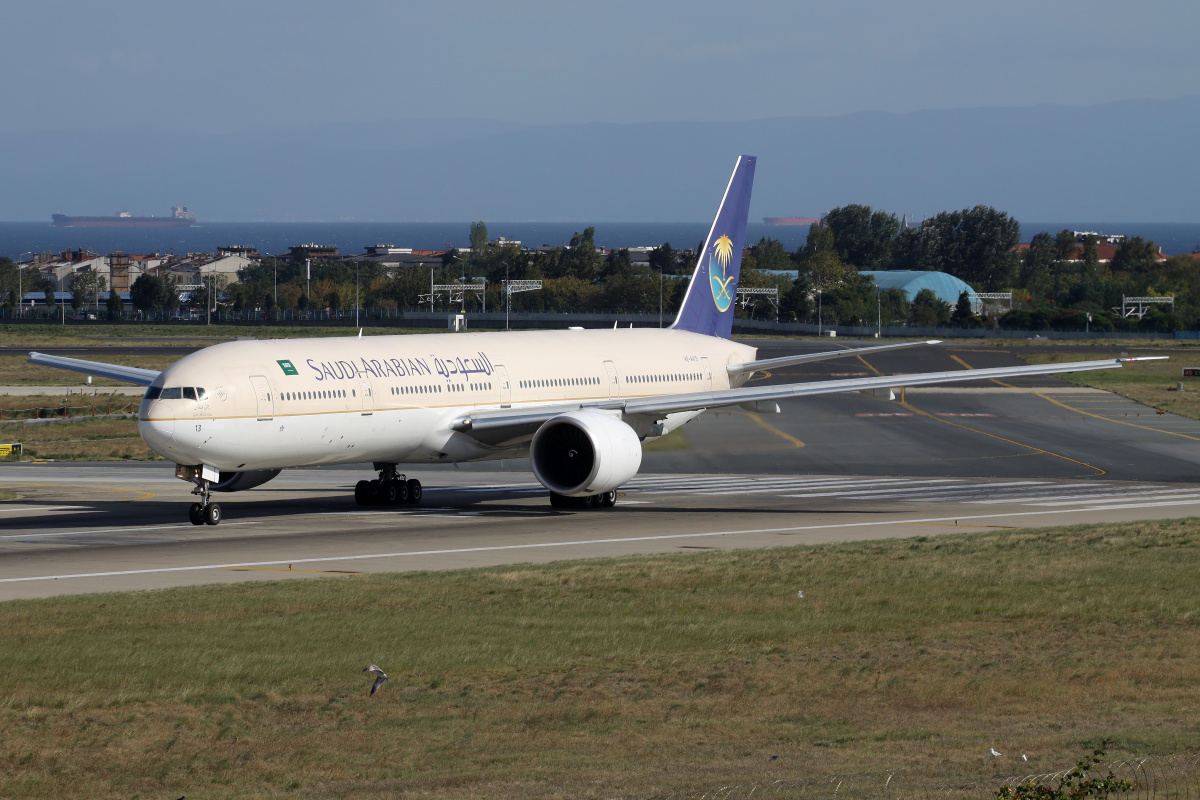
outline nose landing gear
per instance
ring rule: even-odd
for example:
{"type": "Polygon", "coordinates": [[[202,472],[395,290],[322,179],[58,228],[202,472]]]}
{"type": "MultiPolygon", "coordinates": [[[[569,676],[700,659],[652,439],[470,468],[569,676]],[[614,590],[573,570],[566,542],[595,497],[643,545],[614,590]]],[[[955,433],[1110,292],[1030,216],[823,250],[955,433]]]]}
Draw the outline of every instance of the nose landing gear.
{"type": "Polygon", "coordinates": [[[208,480],[201,478],[192,493],[200,496],[200,502],[194,503],[189,507],[189,519],[193,525],[218,525],[222,518],[222,512],[219,504],[210,501],[211,491],[208,480]]]}
{"type": "Polygon", "coordinates": [[[374,464],[375,468],[379,471],[379,478],[375,480],[360,480],[355,487],[354,498],[358,505],[416,505],[422,500],[423,490],[420,480],[406,479],[405,475],[397,473],[395,464],[374,464]]]}

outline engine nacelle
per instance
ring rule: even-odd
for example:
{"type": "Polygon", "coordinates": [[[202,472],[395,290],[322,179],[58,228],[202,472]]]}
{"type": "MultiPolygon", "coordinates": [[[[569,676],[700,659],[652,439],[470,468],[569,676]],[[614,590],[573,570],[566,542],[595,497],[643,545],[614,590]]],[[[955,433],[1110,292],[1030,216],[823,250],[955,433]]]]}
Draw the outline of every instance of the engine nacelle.
{"type": "Polygon", "coordinates": [[[234,492],[254,488],[263,484],[277,476],[281,470],[256,470],[252,471],[229,472],[221,471],[218,482],[210,484],[211,490],[221,492],[234,492]]]}
{"type": "Polygon", "coordinates": [[[571,496],[595,495],[616,489],[635,475],[639,469],[642,456],[641,444],[637,435],[631,427],[618,419],[603,413],[590,411],[572,411],[553,417],[539,428],[530,445],[530,459],[534,475],[543,486],[556,493],[571,496]]]}

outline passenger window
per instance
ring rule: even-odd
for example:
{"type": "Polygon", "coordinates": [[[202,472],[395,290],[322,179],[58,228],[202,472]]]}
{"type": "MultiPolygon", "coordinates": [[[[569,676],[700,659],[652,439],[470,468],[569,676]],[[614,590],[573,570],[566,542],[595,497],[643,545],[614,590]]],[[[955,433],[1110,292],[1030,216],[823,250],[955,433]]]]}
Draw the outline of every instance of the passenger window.
{"type": "Polygon", "coordinates": [[[162,387],[149,387],[144,397],[145,400],[151,401],[159,399],[162,393],[162,387]]]}
{"type": "Polygon", "coordinates": [[[168,399],[182,399],[182,391],[180,387],[172,387],[162,389],[161,399],[165,400],[168,399]]]}

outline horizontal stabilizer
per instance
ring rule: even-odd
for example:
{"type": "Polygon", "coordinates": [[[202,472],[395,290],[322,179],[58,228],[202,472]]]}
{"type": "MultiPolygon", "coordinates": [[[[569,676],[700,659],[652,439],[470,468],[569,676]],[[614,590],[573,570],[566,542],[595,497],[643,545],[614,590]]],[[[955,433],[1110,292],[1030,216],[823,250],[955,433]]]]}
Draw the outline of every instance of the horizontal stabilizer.
{"type": "Polygon", "coordinates": [[[83,373],[144,386],[149,386],[160,373],[159,371],[45,354],[30,351],[28,363],[83,373]]]}

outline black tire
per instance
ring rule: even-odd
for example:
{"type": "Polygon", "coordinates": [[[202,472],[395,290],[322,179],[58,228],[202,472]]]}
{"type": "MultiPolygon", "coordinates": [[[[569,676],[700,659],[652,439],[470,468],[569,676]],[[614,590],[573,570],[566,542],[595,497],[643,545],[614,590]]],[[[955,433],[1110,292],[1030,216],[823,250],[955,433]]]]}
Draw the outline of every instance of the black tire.
{"type": "Polygon", "coordinates": [[[397,481],[383,481],[378,484],[376,497],[378,502],[387,505],[393,505],[397,503],[399,494],[397,487],[397,481]]]}
{"type": "Polygon", "coordinates": [[[409,497],[409,490],[406,482],[402,480],[395,480],[390,483],[395,487],[396,497],[394,504],[401,505],[408,503],[409,497]]]}
{"type": "Polygon", "coordinates": [[[423,496],[423,487],[419,480],[415,479],[410,479],[406,482],[407,494],[407,502],[414,505],[419,504],[423,496]]]}
{"type": "Polygon", "coordinates": [[[369,505],[371,502],[371,482],[367,480],[360,480],[355,486],[354,497],[357,504],[361,506],[369,505]]]}
{"type": "Polygon", "coordinates": [[[574,504],[573,499],[555,492],[550,492],[550,503],[553,508],[558,509],[563,509],[572,507],[574,504]]]}
{"type": "Polygon", "coordinates": [[[200,503],[193,503],[189,508],[189,519],[192,525],[198,526],[205,524],[205,523],[200,503]]]}
{"type": "Polygon", "coordinates": [[[215,503],[209,503],[204,509],[204,520],[205,524],[214,526],[219,524],[222,518],[222,514],[220,506],[215,503]]]}
{"type": "Polygon", "coordinates": [[[617,493],[615,489],[614,491],[607,492],[600,495],[602,507],[611,508],[615,506],[617,499],[617,493]]]}

